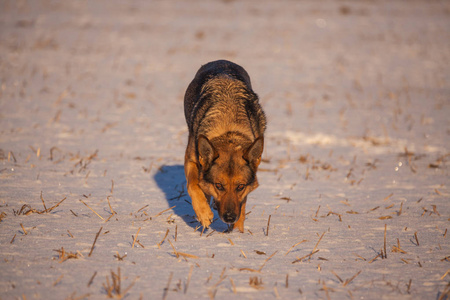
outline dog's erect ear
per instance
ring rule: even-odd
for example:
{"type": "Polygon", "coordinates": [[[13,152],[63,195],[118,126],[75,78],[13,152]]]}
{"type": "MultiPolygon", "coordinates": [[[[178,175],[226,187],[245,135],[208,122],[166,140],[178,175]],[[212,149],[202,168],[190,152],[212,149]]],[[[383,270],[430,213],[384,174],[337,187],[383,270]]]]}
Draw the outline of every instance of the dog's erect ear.
{"type": "Polygon", "coordinates": [[[255,168],[256,168],[260,165],[261,157],[263,152],[264,144],[264,138],[261,136],[255,140],[252,144],[244,153],[243,158],[250,164],[255,168]]]}
{"type": "Polygon", "coordinates": [[[217,156],[216,152],[213,146],[207,137],[203,135],[200,135],[198,139],[198,145],[199,161],[203,168],[208,168],[208,167],[213,161],[217,156]]]}

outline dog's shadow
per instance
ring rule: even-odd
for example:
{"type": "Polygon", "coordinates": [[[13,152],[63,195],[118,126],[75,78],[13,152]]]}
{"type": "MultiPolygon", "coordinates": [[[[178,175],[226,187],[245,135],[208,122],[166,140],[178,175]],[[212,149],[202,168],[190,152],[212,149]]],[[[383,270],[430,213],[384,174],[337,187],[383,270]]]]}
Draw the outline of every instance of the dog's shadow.
{"type": "MultiPolygon", "coordinates": [[[[160,167],[154,176],[155,181],[160,189],[164,192],[166,200],[168,203],[169,207],[175,206],[172,210],[177,215],[189,226],[193,228],[198,228],[202,231],[202,228],[196,218],[196,216],[191,204],[191,200],[186,189],[186,182],[183,165],[165,165],[160,167]]],[[[223,232],[228,230],[228,226],[219,219],[217,211],[213,210],[214,216],[214,222],[210,225],[210,229],[223,232]]]]}

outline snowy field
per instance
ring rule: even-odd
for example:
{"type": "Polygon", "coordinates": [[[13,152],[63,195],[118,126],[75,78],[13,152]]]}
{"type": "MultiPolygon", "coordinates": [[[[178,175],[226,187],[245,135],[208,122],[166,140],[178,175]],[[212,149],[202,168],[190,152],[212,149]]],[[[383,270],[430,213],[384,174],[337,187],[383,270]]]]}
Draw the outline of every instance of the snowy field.
{"type": "Polygon", "coordinates": [[[450,1],[176,1],[0,1],[0,299],[193,299],[450,299],[450,175],[450,1]],[[265,151],[258,175],[260,187],[249,196],[244,233],[225,233],[227,227],[218,219],[203,233],[196,220],[186,190],[182,163],[188,135],[183,112],[183,95],[199,66],[215,59],[227,59],[242,65],[248,72],[268,118],[265,151]]]}

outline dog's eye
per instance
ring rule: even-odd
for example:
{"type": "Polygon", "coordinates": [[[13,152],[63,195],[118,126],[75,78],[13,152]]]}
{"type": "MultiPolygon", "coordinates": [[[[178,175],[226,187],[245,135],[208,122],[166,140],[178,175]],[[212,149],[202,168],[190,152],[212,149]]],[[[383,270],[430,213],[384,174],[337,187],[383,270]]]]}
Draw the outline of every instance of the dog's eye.
{"type": "Polygon", "coordinates": [[[215,183],[215,187],[220,191],[224,191],[224,188],[222,184],[220,183],[215,183]]]}
{"type": "Polygon", "coordinates": [[[236,189],[236,191],[240,192],[241,191],[245,188],[245,185],[243,184],[239,184],[236,189]]]}

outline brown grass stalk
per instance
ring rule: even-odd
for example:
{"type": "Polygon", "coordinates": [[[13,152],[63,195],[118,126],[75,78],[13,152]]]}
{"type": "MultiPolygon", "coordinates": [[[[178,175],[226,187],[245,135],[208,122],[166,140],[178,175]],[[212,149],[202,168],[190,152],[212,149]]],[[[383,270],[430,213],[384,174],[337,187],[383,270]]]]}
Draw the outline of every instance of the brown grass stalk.
{"type": "Polygon", "coordinates": [[[387,258],[386,243],[387,226],[387,225],[388,224],[385,224],[384,237],[384,258],[387,258]]]}
{"type": "Polygon", "coordinates": [[[345,281],[343,284],[344,287],[347,285],[357,277],[362,271],[360,269],[360,271],[355,274],[355,275],[345,281]]]}
{"type": "Polygon", "coordinates": [[[139,227],[138,232],[137,230],[136,237],[135,235],[132,245],[132,247],[133,249],[136,242],[136,240],[141,229],[141,227],[139,227]]]}
{"type": "Polygon", "coordinates": [[[176,207],[177,206],[173,206],[171,207],[166,209],[160,212],[153,217],[154,218],[158,217],[159,216],[165,212],[170,210],[176,207]]]}
{"type": "Polygon", "coordinates": [[[293,248],[304,242],[307,242],[307,240],[303,240],[297,243],[292,246],[291,247],[285,254],[285,256],[292,251],[293,248]]]}
{"type": "Polygon", "coordinates": [[[168,228],[164,237],[157,245],[159,249],[162,248],[160,247],[168,235],[169,231],[169,230],[168,228]]]}
{"type": "Polygon", "coordinates": [[[98,237],[103,227],[101,227],[97,233],[96,235],[90,251],[88,255],[88,257],[90,257],[93,251],[98,237]]]}
{"type": "Polygon", "coordinates": [[[106,220],[94,210],[82,200],[80,199],[78,200],[81,202],[93,212],[101,219],[104,221],[106,220]]]}
{"type": "Polygon", "coordinates": [[[166,287],[164,289],[163,300],[164,300],[168,297],[167,296],[170,286],[171,281],[173,276],[173,272],[171,272],[169,276],[169,277],[166,287]]]}
{"type": "Polygon", "coordinates": [[[190,269],[187,280],[184,290],[184,293],[185,295],[188,289],[192,274],[192,273],[194,266],[191,266],[190,269]]]}
{"type": "Polygon", "coordinates": [[[25,235],[27,235],[28,234],[24,227],[22,223],[20,223],[21,228],[22,228],[25,235]]]}
{"type": "Polygon", "coordinates": [[[45,204],[45,202],[43,198],[42,192],[43,193],[41,190],[40,198],[43,204],[44,208],[44,212],[47,212],[47,208],[45,204]]]}
{"type": "Polygon", "coordinates": [[[316,250],[312,252],[311,253],[304,256],[300,258],[298,258],[291,263],[293,264],[299,262],[307,258],[311,258],[310,257],[320,251],[318,250],[316,250]]]}
{"type": "Polygon", "coordinates": [[[93,282],[96,275],[97,275],[97,271],[95,271],[93,275],[91,277],[87,285],[89,288],[90,286],[93,282]]]}
{"type": "Polygon", "coordinates": [[[268,236],[269,232],[269,228],[270,224],[271,215],[269,215],[267,226],[266,232],[266,236],[268,236]]]}

